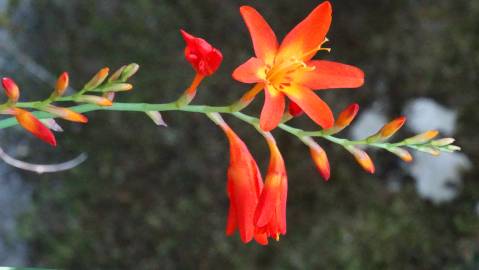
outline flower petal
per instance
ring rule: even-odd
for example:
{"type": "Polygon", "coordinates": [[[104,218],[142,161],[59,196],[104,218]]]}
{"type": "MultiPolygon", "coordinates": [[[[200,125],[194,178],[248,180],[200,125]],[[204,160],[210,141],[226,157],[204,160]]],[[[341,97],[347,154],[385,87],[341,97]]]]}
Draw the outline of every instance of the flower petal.
{"type": "Polygon", "coordinates": [[[240,12],[247,26],[251,36],[256,56],[261,59],[263,59],[265,63],[272,64],[277,51],[278,45],[277,39],[274,32],[269,25],[257,10],[249,6],[243,6],[240,8],[240,12]]]}
{"type": "Polygon", "coordinates": [[[324,129],[333,127],[334,122],[334,117],[332,112],[328,105],[318,96],[310,89],[299,85],[293,85],[289,87],[282,90],[292,101],[298,104],[298,105],[310,118],[324,129]]]}
{"type": "Polygon", "coordinates": [[[285,99],[283,94],[272,87],[268,85],[265,90],[265,101],[260,117],[260,125],[261,129],[265,131],[269,131],[275,128],[281,121],[285,108],[285,99]]]}
{"type": "Polygon", "coordinates": [[[358,68],[350,65],[334,62],[321,60],[319,61],[314,60],[309,62],[308,61],[308,66],[315,66],[314,70],[309,72],[299,73],[295,76],[298,82],[307,87],[313,89],[347,88],[356,88],[362,86],[364,82],[364,72],[358,68]]]}
{"type": "Polygon", "coordinates": [[[255,83],[264,80],[265,76],[265,65],[262,60],[258,58],[252,57],[244,63],[235,69],[232,75],[235,80],[245,83],[255,83]]]}
{"type": "Polygon", "coordinates": [[[280,47],[276,61],[281,61],[287,59],[294,58],[305,61],[311,59],[324,41],[330,26],[332,17],[332,10],[331,5],[327,0],[319,5],[301,22],[292,30],[287,35],[284,39],[280,47]]]}

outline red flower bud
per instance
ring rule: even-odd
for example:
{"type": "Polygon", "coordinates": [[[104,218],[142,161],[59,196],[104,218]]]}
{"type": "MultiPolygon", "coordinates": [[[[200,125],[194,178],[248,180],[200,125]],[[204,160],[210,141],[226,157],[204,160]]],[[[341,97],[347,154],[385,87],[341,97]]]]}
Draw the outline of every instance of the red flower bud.
{"type": "Polygon", "coordinates": [[[203,76],[208,76],[213,74],[217,70],[221,63],[223,58],[222,53],[205,40],[191,35],[183,30],[180,30],[184,40],[186,43],[186,47],[184,52],[186,60],[191,64],[195,71],[203,76]]]}
{"type": "Polygon", "coordinates": [[[20,94],[18,86],[16,84],[11,78],[6,77],[2,79],[2,85],[9,100],[15,102],[17,102],[20,94]]]}
{"type": "Polygon", "coordinates": [[[288,108],[288,111],[291,116],[296,117],[297,117],[303,114],[303,110],[295,103],[296,102],[290,101],[288,108]]]}
{"type": "Polygon", "coordinates": [[[56,140],[52,132],[39,120],[31,113],[25,110],[17,108],[14,108],[13,113],[17,120],[20,125],[25,129],[40,139],[44,141],[53,146],[56,146],[56,140]]]}

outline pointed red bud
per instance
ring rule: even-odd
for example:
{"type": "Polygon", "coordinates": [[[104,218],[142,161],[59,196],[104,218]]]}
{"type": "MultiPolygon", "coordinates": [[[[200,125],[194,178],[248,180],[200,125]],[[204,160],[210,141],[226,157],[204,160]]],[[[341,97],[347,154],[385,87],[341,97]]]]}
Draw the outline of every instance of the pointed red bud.
{"type": "Polygon", "coordinates": [[[312,139],[311,138],[307,138],[306,140],[305,138],[305,142],[309,147],[311,156],[318,170],[325,181],[328,181],[330,178],[330,166],[328,158],[326,153],[323,148],[312,139]]]}
{"type": "Polygon", "coordinates": [[[35,136],[53,146],[56,146],[56,140],[52,132],[39,120],[31,113],[23,109],[15,108],[13,113],[17,120],[20,125],[35,136]]]}
{"type": "Polygon", "coordinates": [[[303,110],[295,103],[296,102],[290,101],[288,108],[288,110],[289,114],[293,117],[297,117],[303,114],[303,110]]]}
{"type": "Polygon", "coordinates": [[[9,100],[13,102],[17,102],[19,98],[20,92],[19,93],[19,88],[12,78],[5,77],[3,78],[2,79],[2,85],[9,100]]]}

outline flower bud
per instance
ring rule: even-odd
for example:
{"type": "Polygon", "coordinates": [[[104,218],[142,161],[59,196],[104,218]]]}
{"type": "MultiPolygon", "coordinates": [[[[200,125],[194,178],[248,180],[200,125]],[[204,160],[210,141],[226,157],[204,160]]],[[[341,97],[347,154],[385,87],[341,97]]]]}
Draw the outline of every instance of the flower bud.
{"type": "Polygon", "coordinates": [[[128,91],[133,89],[133,85],[128,83],[115,83],[102,88],[101,87],[101,92],[113,92],[128,91]]]}
{"type": "Polygon", "coordinates": [[[424,152],[430,154],[434,156],[439,156],[441,152],[440,150],[434,147],[426,146],[422,146],[417,148],[415,148],[419,151],[424,152]]]}
{"type": "Polygon", "coordinates": [[[56,140],[52,132],[41,122],[31,113],[25,110],[17,108],[14,108],[13,113],[17,120],[20,125],[21,126],[28,131],[38,138],[51,145],[56,147],[56,140]]]}
{"type": "Polygon", "coordinates": [[[297,117],[303,114],[303,110],[295,103],[296,102],[290,101],[288,108],[288,110],[289,114],[293,117],[297,117]]]}
{"type": "Polygon", "coordinates": [[[359,105],[355,103],[351,104],[341,112],[332,128],[324,130],[325,134],[326,134],[330,135],[335,134],[341,131],[348,126],[349,126],[356,116],[359,110],[359,105]]]}
{"type": "Polygon", "coordinates": [[[160,112],[156,111],[147,111],[146,113],[153,121],[157,126],[162,126],[167,127],[167,125],[165,121],[164,121],[160,112]]]}
{"type": "Polygon", "coordinates": [[[436,130],[430,130],[420,134],[406,139],[403,141],[407,144],[420,144],[425,143],[433,139],[438,136],[439,132],[436,130]]]}
{"type": "Polygon", "coordinates": [[[62,132],[64,131],[60,125],[52,118],[48,118],[46,119],[42,119],[40,120],[45,126],[51,130],[55,131],[56,132],[62,132]]]}
{"type": "Polygon", "coordinates": [[[335,123],[336,128],[341,128],[341,130],[350,125],[351,122],[353,121],[357,114],[359,110],[359,105],[355,103],[351,104],[341,112],[337,119],[335,123]]]}
{"type": "Polygon", "coordinates": [[[89,119],[85,116],[72,110],[66,108],[53,106],[54,105],[48,105],[44,107],[41,109],[53,115],[58,116],[64,119],[69,121],[83,123],[87,123],[89,119]]]}
{"type": "Polygon", "coordinates": [[[113,82],[119,80],[123,72],[126,67],[126,65],[124,65],[118,69],[112,74],[108,80],[108,82],[113,82]]]}
{"type": "Polygon", "coordinates": [[[184,52],[186,60],[191,64],[195,71],[203,76],[208,76],[213,74],[219,67],[222,61],[223,57],[221,52],[205,40],[201,38],[196,37],[190,34],[183,30],[180,31],[186,44],[186,47],[184,52]]]}
{"type": "Polygon", "coordinates": [[[107,66],[96,73],[92,78],[84,87],[84,89],[90,90],[95,88],[97,87],[103,83],[107,77],[109,73],[109,69],[107,66]]]}
{"type": "Polygon", "coordinates": [[[139,65],[135,63],[130,63],[132,64],[127,65],[123,71],[121,75],[121,80],[124,81],[128,80],[131,77],[136,74],[139,69],[140,66],[139,65]]]}
{"type": "Polygon", "coordinates": [[[2,85],[8,98],[11,102],[17,102],[19,98],[20,92],[19,93],[19,88],[12,78],[5,77],[3,78],[2,79],[2,85]]]}
{"type": "Polygon", "coordinates": [[[107,98],[98,96],[90,95],[83,95],[75,99],[75,101],[80,102],[82,102],[94,104],[100,106],[112,106],[112,101],[111,101],[107,98]]]}
{"type": "Polygon", "coordinates": [[[368,154],[364,151],[356,147],[351,146],[347,148],[349,152],[353,155],[359,165],[367,172],[372,174],[375,172],[375,168],[374,164],[368,154]]]}
{"type": "Polygon", "coordinates": [[[435,140],[431,142],[432,144],[432,145],[440,147],[442,146],[446,146],[451,144],[455,142],[455,139],[453,138],[444,138],[436,140],[435,140]]]}
{"type": "Polygon", "coordinates": [[[404,161],[410,163],[408,162],[412,162],[413,158],[411,154],[406,150],[402,148],[396,147],[392,148],[387,150],[394,154],[400,158],[404,161]]]}
{"type": "Polygon", "coordinates": [[[404,124],[406,120],[406,117],[402,116],[395,119],[384,126],[380,131],[380,136],[383,140],[387,139],[396,133],[404,124]]]}
{"type": "Polygon", "coordinates": [[[323,149],[323,148],[313,141],[314,142],[309,144],[310,149],[310,153],[315,164],[318,170],[325,181],[328,181],[330,178],[330,166],[328,158],[326,153],[323,149]]]}
{"type": "Polygon", "coordinates": [[[69,76],[67,72],[63,72],[58,78],[56,83],[55,90],[55,95],[58,96],[62,96],[68,87],[69,85],[69,76]]]}

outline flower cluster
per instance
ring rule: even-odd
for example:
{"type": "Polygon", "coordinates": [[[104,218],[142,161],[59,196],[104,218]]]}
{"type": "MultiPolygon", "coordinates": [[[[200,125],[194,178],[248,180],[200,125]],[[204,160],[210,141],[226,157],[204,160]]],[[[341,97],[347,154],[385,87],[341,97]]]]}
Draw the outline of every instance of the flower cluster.
{"type": "Polygon", "coordinates": [[[160,111],[178,111],[204,113],[223,130],[229,143],[230,153],[229,166],[227,172],[227,195],[230,203],[225,234],[230,235],[237,231],[245,244],[253,240],[265,246],[270,238],[279,240],[280,235],[286,234],[286,212],[288,181],[285,163],[276,141],[270,131],[277,128],[294,135],[309,148],[311,158],[323,179],[327,182],[331,176],[330,163],[326,152],[314,139],[321,138],[341,146],[348,151],[366,172],[375,173],[375,166],[365,148],[371,147],[383,149],[392,153],[406,162],[411,162],[413,158],[408,149],[429,153],[433,155],[460,150],[452,138],[436,139],[438,132],[433,130],[393,143],[387,141],[405,124],[406,117],[399,117],[386,124],[375,133],[361,140],[349,140],[335,136],[350,125],[358,113],[359,105],[354,103],[345,108],[335,119],[332,110],[314,91],[337,88],[358,88],[364,84],[364,72],[355,66],[329,61],[312,59],[320,52],[331,50],[324,47],[332,16],[331,4],[327,1],[320,4],[303,20],[286,35],[282,42],[278,43],[275,33],[258,11],[248,6],[241,7],[240,11],[251,36],[255,55],[234,70],[231,77],[243,83],[255,84],[240,99],[229,106],[190,105],[197,93],[198,88],[205,78],[214,74],[222,63],[223,54],[207,41],[181,30],[181,34],[186,44],[184,55],[196,73],[190,85],[178,99],[172,102],[160,104],[114,102],[116,92],[132,90],[133,86],[126,81],[138,71],[139,66],[135,64],[124,65],[109,76],[109,68],[100,69],[78,92],[66,96],[69,85],[69,74],[65,72],[58,77],[54,90],[48,99],[34,102],[19,102],[20,93],[19,88],[11,78],[2,78],[2,84],[8,100],[0,106],[0,112],[14,116],[16,123],[8,119],[0,120],[0,128],[8,127],[17,123],[35,136],[52,145],[56,145],[56,140],[51,130],[61,130],[53,119],[58,117],[74,122],[85,123],[89,120],[81,113],[98,110],[136,111],[146,113],[157,125],[166,126],[160,111]],[[270,152],[269,166],[264,178],[254,158],[243,141],[223,119],[221,114],[228,114],[254,127],[264,137],[270,152]],[[290,126],[286,122],[295,117],[300,117],[303,113],[319,126],[319,130],[307,131],[290,126]],[[258,118],[239,112],[249,105],[259,93],[264,90],[264,104],[258,118]],[[61,102],[88,103],[67,108],[55,105],[61,102]]]}

